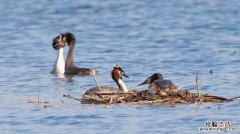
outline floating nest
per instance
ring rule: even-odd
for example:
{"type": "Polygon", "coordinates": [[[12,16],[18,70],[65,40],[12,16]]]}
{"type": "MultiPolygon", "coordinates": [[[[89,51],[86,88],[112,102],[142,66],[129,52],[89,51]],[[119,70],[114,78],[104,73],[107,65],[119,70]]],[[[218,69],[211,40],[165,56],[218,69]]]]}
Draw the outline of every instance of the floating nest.
{"type": "Polygon", "coordinates": [[[169,91],[163,92],[159,91],[156,95],[152,95],[147,92],[149,91],[130,90],[130,91],[126,93],[118,92],[90,92],[88,91],[84,94],[82,100],[81,98],[81,103],[84,104],[109,104],[126,103],[147,104],[165,105],[184,104],[189,104],[199,102],[205,102],[216,103],[232,101],[232,99],[228,99],[223,97],[216,96],[212,96],[207,94],[203,94],[199,95],[200,94],[189,92],[191,91],[185,90],[169,91]]]}

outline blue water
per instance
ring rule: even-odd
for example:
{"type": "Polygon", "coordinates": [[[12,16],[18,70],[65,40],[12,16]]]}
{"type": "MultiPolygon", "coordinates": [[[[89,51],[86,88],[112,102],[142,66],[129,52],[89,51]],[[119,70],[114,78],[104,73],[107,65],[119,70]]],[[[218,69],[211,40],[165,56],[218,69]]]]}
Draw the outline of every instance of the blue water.
{"type": "MultiPolygon", "coordinates": [[[[8,134],[23,133],[108,133],[136,133],[140,134],[151,133],[199,133],[199,127],[204,127],[206,121],[230,121],[234,127],[240,126],[239,99],[229,103],[214,104],[210,103],[199,105],[195,104],[172,106],[164,106],[125,104],[111,105],[84,105],[77,101],[61,97],[66,93],[79,99],[86,89],[96,86],[91,76],[69,78],[61,82],[58,78],[50,73],[58,53],[51,47],[52,39],[61,32],[73,32],[77,38],[74,56],[77,66],[95,68],[100,72],[97,78],[101,85],[116,86],[110,76],[110,71],[115,64],[120,64],[130,78],[124,80],[130,89],[147,89],[147,86],[140,87],[136,86],[146,78],[156,72],[162,73],[166,79],[171,79],[178,87],[195,80],[196,73],[200,75],[201,93],[205,93],[227,97],[239,96],[240,76],[240,4],[238,0],[179,0],[77,0],[73,1],[65,0],[60,1],[54,0],[45,0],[37,1],[23,0],[19,2],[12,0],[1,0],[0,9],[0,41],[0,71],[0,133],[8,134]],[[28,99],[32,100],[37,99],[38,93],[41,101],[48,101],[51,107],[44,108],[43,104],[37,104],[27,103],[28,99]],[[213,73],[209,74],[211,69],[213,73]]],[[[181,87],[196,92],[194,83],[181,87]]]]}

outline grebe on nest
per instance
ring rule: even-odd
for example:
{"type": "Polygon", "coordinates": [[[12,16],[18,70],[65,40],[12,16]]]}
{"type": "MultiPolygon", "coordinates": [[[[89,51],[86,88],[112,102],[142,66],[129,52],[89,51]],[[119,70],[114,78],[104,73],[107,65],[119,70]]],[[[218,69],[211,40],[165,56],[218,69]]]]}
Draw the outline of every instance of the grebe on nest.
{"type": "Polygon", "coordinates": [[[121,92],[125,93],[128,92],[128,89],[124,82],[122,80],[123,76],[127,77],[128,78],[129,78],[125,73],[121,67],[117,64],[113,69],[111,73],[111,76],[114,81],[115,81],[118,86],[118,89],[117,89],[113,87],[100,86],[100,90],[99,87],[94,87],[89,89],[89,91],[88,89],[84,95],[92,95],[92,94],[94,95],[98,93],[104,92],[105,93],[114,93],[121,92]]]}
{"type": "MultiPolygon", "coordinates": [[[[65,63],[61,62],[61,67],[63,66],[65,67],[65,71],[64,74],[69,75],[97,75],[97,72],[98,71],[87,68],[82,68],[76,67],[73,57],[73,53],[75,45],[75,37],[72,33],[68,33],[62,33],[54,38],[53,41],[52,45],[54,49],[58,50],[63,49],[64,46],[65,48],[66,43],[68,44],[69,48],[67,55],[67,57],[65,63]]],[[[63,50],[60,52],[62,52],[63,50]]]]}
{"type": "Polygon", "coordinates": [[[163,78],[162,74],[158,73],[154,73],[152,76],[148,77],[145,81],[138,85],[139,86],[146,84],[150,84],[149,86],[149,90],[148,90],[150,94],[156,94],[158,90],[165,91],[175,91],[177,90],[177,86],[172,82],[169,80],[167,80],[163,79],[163,78]]]}

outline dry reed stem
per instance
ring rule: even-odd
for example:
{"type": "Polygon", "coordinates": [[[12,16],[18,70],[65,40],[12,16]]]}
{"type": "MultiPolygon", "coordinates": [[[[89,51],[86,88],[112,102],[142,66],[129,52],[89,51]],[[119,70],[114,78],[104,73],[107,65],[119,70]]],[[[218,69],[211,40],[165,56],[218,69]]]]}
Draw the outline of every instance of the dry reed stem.
{"type": "Polygon", "coordinates": [[[51,102],[45,101],[41,101],[37,99],[37,100],[32,99],[28,99],[27,103],[32,103],[43,104],[47,104],[51,102]]]}
{"type": "Polygon", "coordinates": [[[96,84],[100,91],[102,91],[98,83],[95,75],[93,73],[92,75],[96,84]]]}
{"type": "Polygon", "coordinates": [[[100,93],[96,93],[96,95],[119,95],[123,94],[123,95],[128,94],[132,94],[134,93],[129,93],[131,92],[127,93],[120,92],[112,93],[106,93],[102,92],[100,93]]]}
{"type": "Polygon", "coordinates": [[[198,73],[196,76],[196,85],[198,96],[200,102],[201,104],[201,99],[199,86],[198,79],[198,73]]]}
{"type": "Polygon", "coordinates": [[[68,98],[73,99],[79,101],[80,101],[82,100],[71,96],[68,94],[69,95],[64,95],[62,96],[68,98]]]}
{"type": "Polygon", "coordinates": [[[106,97],[104,98],[95,98],[88,95],[84,95],[85,98],[94,100],[100,102],[109,102],[110,100],[111,99],[106,97]]]}
{"type": "Polygon", "coordinates": [[[232,100],[240,98],[240,96],[236,96],[236,97],[231,98],[228,100],[232,101],[232,100]]]}

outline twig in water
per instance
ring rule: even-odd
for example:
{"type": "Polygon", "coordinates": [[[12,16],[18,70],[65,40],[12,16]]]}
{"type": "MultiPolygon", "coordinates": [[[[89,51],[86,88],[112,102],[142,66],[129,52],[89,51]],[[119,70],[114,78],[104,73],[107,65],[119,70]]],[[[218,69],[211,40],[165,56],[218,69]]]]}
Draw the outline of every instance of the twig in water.
{"type": "Polygon", "coordinates": [[[198,73],[196,76],[196,85],[198,96],[198,97],[201,103],[200,89],[199,88],[198,77],[198,73]]]}
{"type": "Polygon", "coordinates": [[[210,95],[201,95],[204,97],[217,99],[223,101],[232,101],[232,99],[230,99],[218,96],[210,95]]]}
{"type": "Polygon", "coordinates": [[[102,91],[97,81],[95,74],[92,74],[92,75],[94,79],[96,84],[100,91],[102,91]]]}
{"type": "Polygon", "coordinates": [[[27,104],[28,103],[34,103],[43,104],[41,103],[46,104],[50,103],[51,102],[45,101],[39,101],[41,100],[37,101],[39,100],[33,100],[35,99],[28,98],[27,104]]]}
{"type": "Polygon", "coordinates": [[[231,100],[232,102],[232,100],[240,98],[240,96],[235,97],[228,99],[231,100]]]}
{"type": "Polygon", "coordinates": [[[54,107],[52,105],[44,104],[43,107],[45,108],[50,107],[54,107]]]}
{"type": "Polygon", "coordinates": [[[73,97],[68,94],[69,95],[63,95],[63,97],[65,97],[69,98],[79,101],[82,99],[78,99],[74,97],[73,97]]]}

